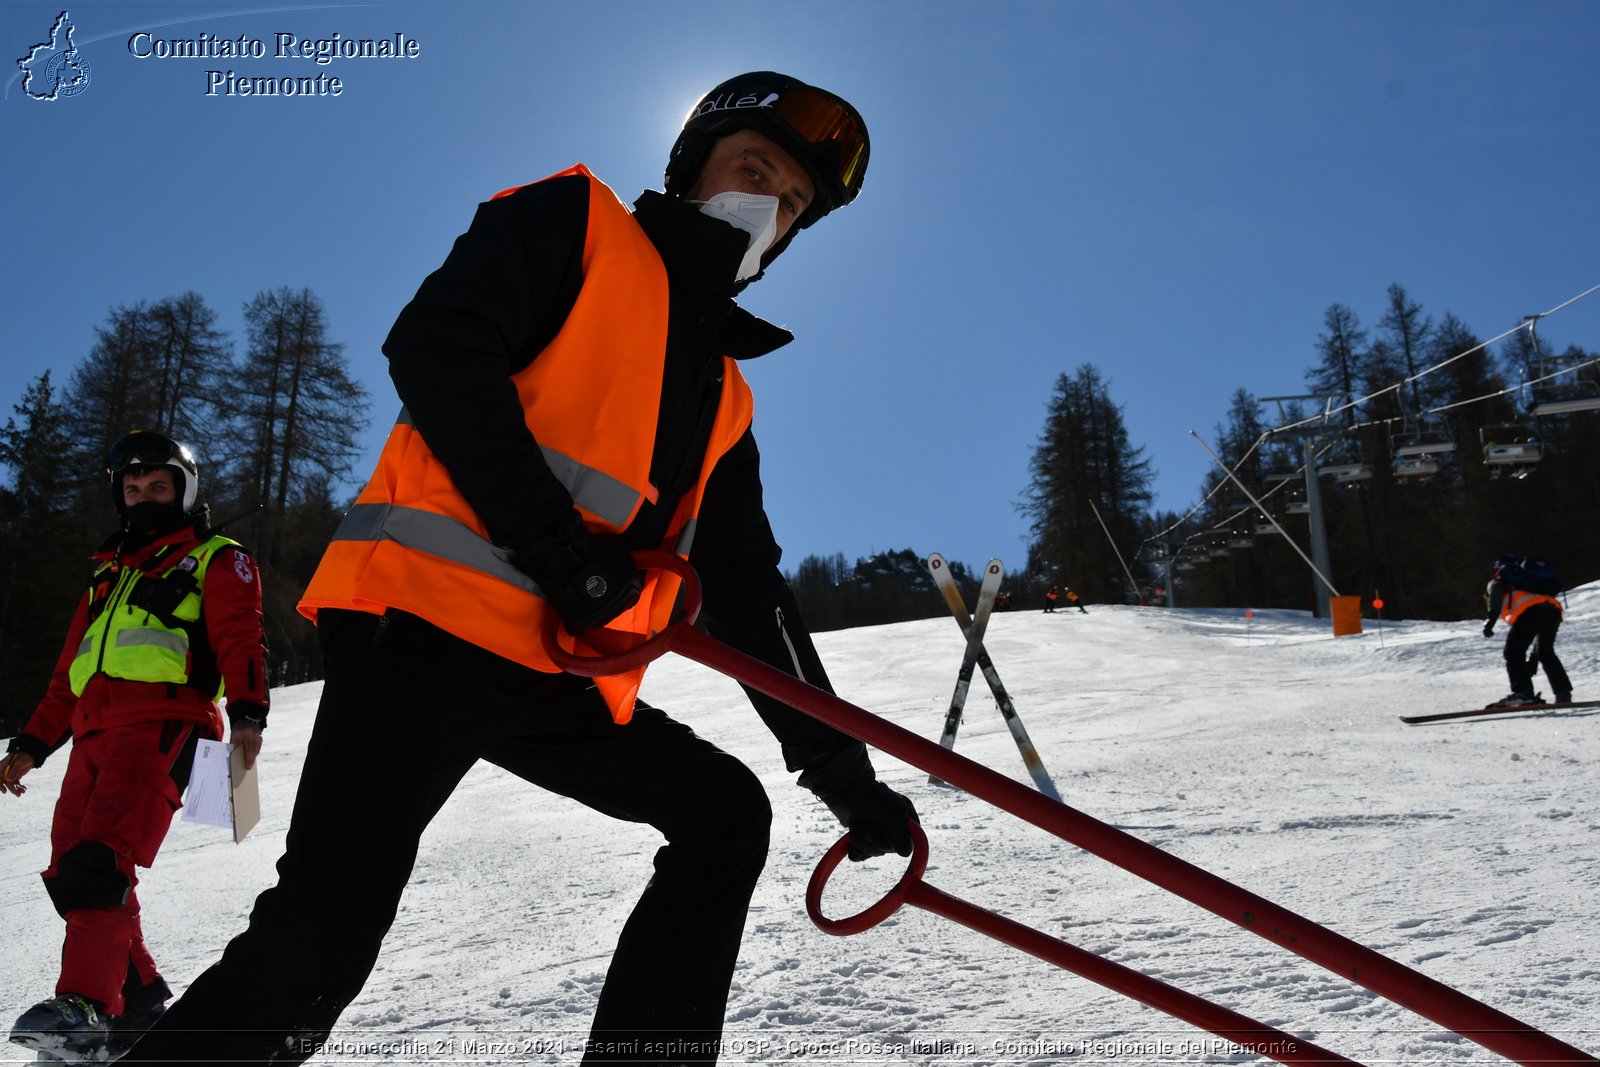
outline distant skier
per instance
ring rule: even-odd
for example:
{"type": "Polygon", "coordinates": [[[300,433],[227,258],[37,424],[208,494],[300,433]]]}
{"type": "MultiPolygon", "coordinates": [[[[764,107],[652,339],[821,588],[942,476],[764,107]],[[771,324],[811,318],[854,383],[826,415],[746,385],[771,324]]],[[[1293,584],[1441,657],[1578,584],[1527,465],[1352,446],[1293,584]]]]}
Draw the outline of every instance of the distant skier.
{"type": "Polygon", "coordinates": [[[1044,613],[1054,613],[1056,610],[1056,606],[1060,598],[1060,592],[1056,587],[1052,586],[1046,591],[1045,598],[1046,605],[1044,609],[1044,613]]]}
{"type": "Polygon", "coordinates": [[[1068,587],[1066,591],[1066,598],[1069,604],[1076,607],[1082,614],[1088,614],[1079,595],[1075,591],[1068,587]]]}
{"type": "Polygon", "coordinates": [[[1502,707],[1544,703],[1533,687],[1534,661],[1543,666],[1557,704],[1572,701],[1571,683],[1555,650],[1555,640],[1564,615],[1557,595],[1561,584],[1554,568],[1543,559],[1500,556],[1493,563],[1493,577],[1487,588],[1488,616],[1483,628],[1484,637],[1492,636],[1497,615],[1510,625],[1503,652],[1510,681],[1511,693],[1487,706],[1502,707]]]}

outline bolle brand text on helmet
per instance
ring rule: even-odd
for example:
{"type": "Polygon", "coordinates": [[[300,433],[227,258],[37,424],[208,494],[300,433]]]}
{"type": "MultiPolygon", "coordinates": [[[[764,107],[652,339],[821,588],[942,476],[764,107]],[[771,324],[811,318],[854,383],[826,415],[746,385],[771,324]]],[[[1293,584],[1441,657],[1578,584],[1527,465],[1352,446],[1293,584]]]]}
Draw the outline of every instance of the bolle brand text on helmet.
{"type": "Polygon", "coordinates": [[[776,92],[768,92],[763,96],[753,93],[740,93],[728,92],[709,98],[701,103],[690,116],[691,121],[717,111],[757,107],[769,107],[779,99],[780,94],[776,92]]]}

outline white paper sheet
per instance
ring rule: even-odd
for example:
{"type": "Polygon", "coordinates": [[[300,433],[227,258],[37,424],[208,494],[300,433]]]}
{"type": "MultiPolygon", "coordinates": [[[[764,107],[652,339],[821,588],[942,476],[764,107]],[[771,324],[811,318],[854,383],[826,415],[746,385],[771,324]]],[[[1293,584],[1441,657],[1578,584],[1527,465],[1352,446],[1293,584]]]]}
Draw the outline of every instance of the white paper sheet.
{"type": "Polygon", "coordinates": [[[230,764],[231,744],[217,741],[201,740],[198,745],[184,802],[183,820],[231,829],[234,824],[230,764]]]}

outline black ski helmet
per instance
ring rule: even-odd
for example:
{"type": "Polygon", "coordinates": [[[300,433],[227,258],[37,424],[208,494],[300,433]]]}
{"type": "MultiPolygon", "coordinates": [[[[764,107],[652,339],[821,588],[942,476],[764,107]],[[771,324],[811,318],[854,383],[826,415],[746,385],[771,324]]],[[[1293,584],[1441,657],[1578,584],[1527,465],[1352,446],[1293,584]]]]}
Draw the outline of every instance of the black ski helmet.
{"type": "Polygon", "coordinates": [[[106,468],[111,492],[119,514],[124,512],[121,476],[132,466],[163,467],[172,470],[178,500],[185,515],[195,508],[199,491],[198,468],[193,456],[186,447],[159,433],[137,430],[121,438],[107,450],[106,468]]]}
{"type": "Polygon", "coordinates": [[[670,153],[665,173],[665,192],[680,199],[692,187],[715,140],[740,129],[753,129],[781,145],[812,178],[815,197],[788,234],[764,256],[764,263],[777,255],[793,233],[810,225],[833,210],[853,201],[861,190],[869,155],[869,140],[865,123],[854,107],[836,95],[779,72],[764,71],[741,74],[714,87],[692,109],[670,153]]]}

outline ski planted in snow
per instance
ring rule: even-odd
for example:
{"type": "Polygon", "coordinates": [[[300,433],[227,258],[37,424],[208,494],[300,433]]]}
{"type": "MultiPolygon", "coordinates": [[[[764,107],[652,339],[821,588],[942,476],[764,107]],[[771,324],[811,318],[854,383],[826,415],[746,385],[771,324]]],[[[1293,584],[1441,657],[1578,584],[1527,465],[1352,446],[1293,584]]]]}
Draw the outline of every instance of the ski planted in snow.
{"type": "Polygon", "coordinates": [[[1583,702],[1539,703],[1505,706],[1494,706],[1450,712],[1411,716],[1399,716],[1402,722],[1413,724],[1460,718],[1519,712],[1557,711],[1570,709],[1600,707],[1600,701],[1581,701],[1583,702]]]}
{"type": "MultiPolygon", "coordinates": [[[[940,740],[941,748],[952,749],[962,718],[978,656],[983,650],[982,640],[1003,578],[1003,568],[998,560],[991,560],[986,568],[975,614],[969,619],[964,601],[941,555],[929,555],[927,564],[946,603],[961,626],[967,644],[940,740]]],[[[943,784],[937,775],[929,774],[929,784],[943,784]]]]}
{"type": "MultiPolygon", "coordinates": [[[[982,628],[977,627],[976,620],[969,618],[964,601],[943,557],[935,552],[928,557],[927,566],[964,636],[968,638],[968,646],[962,668],[966,686],[958,675],[957,689],[940,743],[944,748],[953,748],[956,730],[960,722],[973,665],[983,674],[1023,759],[1025,765],[1040,792],[1057,801],[1061,799],[982,643],[982,639],[1004,570],[998,560],[992,560],[985,574],[983,589],[988,590],[993,580],[993,589],[986,605],[980,590],[979,612],[982,617],[982,628]]],[[[930,776],[930,783],[941,784],[936,776],[930,776]]]]}

